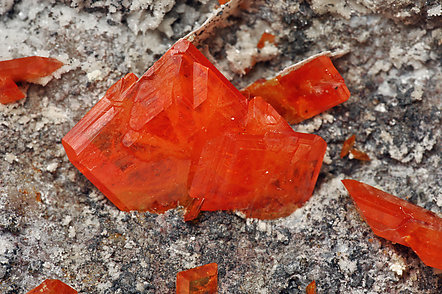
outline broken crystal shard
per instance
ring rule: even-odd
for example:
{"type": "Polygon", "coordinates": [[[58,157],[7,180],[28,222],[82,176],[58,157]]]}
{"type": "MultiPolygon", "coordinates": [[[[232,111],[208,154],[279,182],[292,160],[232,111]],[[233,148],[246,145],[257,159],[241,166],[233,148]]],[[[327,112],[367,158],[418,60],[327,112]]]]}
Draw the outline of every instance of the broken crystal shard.
{"type": "Polygon", "coordinates": [[[319,136],[296,133],[271,106],[259,97],[249,101],[189,42],[181,39],[138,80],[132,73],[116,83],[80,122],[61,141],[71,162],[121,210],[150,211],[160,213],[180,205],[186,208],[185,221],[196,218],[200,210],[242,210],[248,217],[275,218],[288,215],[310,197],[316,181],[325,151],[326,144],[319,136]]]}
{"type": "Polygon", "coordinates": [[[321,55],[299,66],[296,65],[292,68],[272,79],[266,80],[258,80],[243,90],[242,93],[247,97],[252,98],[256,96],[261,96],[269,103],[290,123],[298,123],[306,119],[310,118],[339,104],[346,101],[350,97],[350,93],[346,86],[344,81],[332,63],[328,56],[321,55]]]}
{"type": "Polygon", "coordinates": [[[355,143],[355,140],[356,138],[354,134],[353,135],[348,138],[348,139],[344,141],[340,155],[341,159],[342,158],[349,154],[350,151],[353,147],[355,143]]]}
{"type": "Polygon", "coordinates": [[[63,63],[55,59],[35,56],[30,57],[21,58],[10,60],[0,61],[0,103],[5,103],[3,104],[14,102],[23,98],[26,96],[18,87],[15,83],[23,81],[36,83],[40,78],[48,76],[63,65],[63,63]]]}
{"type": "Polygon", "coordinates": [[[78,292],[69,286],[59,280],[55,279],[46,279],[45,281],[35,288],[28,292],[26,293],[29,294],[74,294],[78,293],[78,292]]]}
{"type": "Polygon", "coordinates": [[[218,273],[216,268],[218,267],[216,263],[212,263],[206,265],[179,272],[176,279],[176,294],[202,294],[204,293],[211,294],[217,293],[218,284],[217,277],[218,273]]]}
{"type": "Polygon", "coordinates": [[[342,181],[356,205],[359,211],[375,234],[386,239],[412,248],[426,265],[440,269],[442,269],[442,219],[432,212],[392,195],[368,185],[354,180],[344,180],[342,181]]]}
{"type": "Polygon", "coordinates": [[[205,198],[200,210],[210,211],[219,210],[240,210],[248,217],[264,219],[271,219],[289,215],[298,207],[309,198],[313,191],[326,149],[326,143],[319,136],[294,132],[285,120],[267,103],[262,98],[258,97],[250,101],[244,130],[240,133],[236,130],[228,131],[208,141],[202,151],[190,189],[190,196],[196,198],[205,198]]]}

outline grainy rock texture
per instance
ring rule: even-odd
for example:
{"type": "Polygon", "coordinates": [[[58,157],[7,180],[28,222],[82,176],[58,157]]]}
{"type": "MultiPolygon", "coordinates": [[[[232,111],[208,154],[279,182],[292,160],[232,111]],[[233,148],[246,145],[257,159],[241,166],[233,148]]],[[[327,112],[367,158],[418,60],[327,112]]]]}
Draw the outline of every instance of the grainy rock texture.
{"type": "Polygon", "coordinates": [[[410,249],[376,237],[362,220],[339,180],[351,178],[373,185],[440,214],[442,209],[441,175],[442,22],[440,1],[354,0],[268,1],[253,4],[249,9],[229,18],[232,26],[218,30],[201,48],[239,88],[259,77],[270,77],[286,66],[322,51],[347,52],[334,63],[347,82],[352,95],[349,101],[294,128],[301,131],[319,134],[328,142],[328,151],[314,194],[305,206],[286,218],[274,221],[245,220],[232,213],[203,213],[196,223],[183,223],[180,209],[162,215],[120,212],[70,164],[61,145],[61,139],[104,93],[108,87],[127,72],[142,74],[175,41],[202,23],[218,2],[208,0],[166,1],[49,1],[22,0],[18,1],[0,1],[0,59],[37,55],[55,57],[67,63],[67,72],[44,87],[32,85],[25,100],[9,105],[0,105],[0,282],[0,293],[25,293],[47,278],[59,278],[82,293],[174,293],[176,272],[213,261],[219,264],[219,293],[302,293],[309,282],[315,279],[320,293],[442,293],[441,274],[424,265],[410,249]],[[370,155],[372,162],[364,163],[349,158],[339,159],[342,142],[352,134],[357,134],[356,146],[370,155]],[[277,35],[276,47],[255,51],[255,45],[264,31],[277,35]]]}

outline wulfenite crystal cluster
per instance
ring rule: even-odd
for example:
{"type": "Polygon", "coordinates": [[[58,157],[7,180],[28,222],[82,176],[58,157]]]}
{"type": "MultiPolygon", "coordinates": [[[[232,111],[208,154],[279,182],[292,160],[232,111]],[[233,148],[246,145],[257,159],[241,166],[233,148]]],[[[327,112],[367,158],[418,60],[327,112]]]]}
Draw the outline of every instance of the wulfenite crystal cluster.
{"type": "MultiPolygon", "coordinates": [[[[319,136],[294,132],[285,120],[261,97],[246,98],[188,41],[180,40],[139,79],[130,73],[110,88],[105,95],[65,137],[62,141],[70,161],[121,210],[150,211],[160,213],[179,205],[187,207],[186,220],[194,219],[199,211],[228,210],[242,211],[246,216],[269,219],[288,215],[309,198],[316,182],[327,145],[319,136]]],[[[339,82],[326,87],[338,87],[342,91],[342,86],[339,82]]]]}

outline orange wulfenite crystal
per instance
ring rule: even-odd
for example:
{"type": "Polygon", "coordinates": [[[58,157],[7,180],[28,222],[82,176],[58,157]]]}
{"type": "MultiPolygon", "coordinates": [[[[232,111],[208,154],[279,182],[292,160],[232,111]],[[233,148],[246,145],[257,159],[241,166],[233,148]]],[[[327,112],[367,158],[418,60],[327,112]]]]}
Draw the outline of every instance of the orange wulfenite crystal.
{"type": "Polygon", "coordinates": [[[137,81],[133,74],[129,74],[109,89],[106,94],[78,124],[61,141],[71,162],[121,210],[135,210],[161,213],[178,205],[186,207],[185,220],[195,219],[200,210],[243,210],[248,216],[273,218],[287,215],[309,198],[313,190],[327,145],[319,136],[294,132],[272,107],[260,98],[249,101],[190,43],[181,39],[137,81]]]}
{"type": "Polygon", "coordinates": [[[316,294],[316,282],[313,280],[306,288],[306,294],[316,294]]]}
{"type": "Polygon", "coordinates": [[[28,294],[77,294],[78,292],[69,286],[59,280],[55,279],[46,279],[45,281],[38,286],[27,293],[28,294]]]}
{"type": "Polygon", "coordinates": [[[342,149],[340,155],[341,159],[342,158],[349,154],[350,150],[352,149],[355,143],[355,135],[352,135],[351,137],[346,140],[343,144],[342,149]]]}
{"type": "Polygon", "coordinates": [[[426,265],[440,269],[442,269],[442,219],[432,212],[410,203],[404,200],[368,185],[354,180],[342,180],[343,183],[349,192],[355,203],[359,211],[375,234],[396,243],[411,247],[426,265]]]}
{"type": "Polygon", "coordinates": [[[217,277],[218,274],[217,269],[217,263],[212,263],[184,271],[179,272],[177,275],[176,284],[176,294],[212,294],[217,293],[218,284],[217,277]]]}
{"type": "Polygon", "coordinates": [[[251,98],[257,96],[261,96],[269,103],[290,123],[299,123],[345,101],[350,97],[350,93],[345,84],[343,79],[333,65],[328,56],[322,55],[299,65],[296,65],[274,78],[269,80],[258,80],[243,90],[242,93],[247,97],[251,98]]]}
{"type": "Polygon", "coordinates": [[[44,77],[48,76],[64,64],[56,59],[34,56],[31,57],[27,57],[4,61],[0,61],[0,103],[7,104],[19,100],[25,97],[25,95],[18,87],[15,83],[23,81],[33,83],[44,77]]]}
{"type": "Polygon", "coordinates": [[[326,143],[319,136],[294,132],[285,120],[268,104],[262,98],[258,97],[250,101],[245,128],[240,132],[233,130],[220,135],[207,142],[201,153],[201,158],[197,166],[189,193],[191,197],[205,199],[200,210],[239,210],[244,212],[246,216],[263,219],[271,219],[289,215],[298,207],[309,198],[313,191],[326,149],[326,143]]]}
{"type": "Polygon", "coordinates": [[[275,36],[272,34],[264,32],[261,37],[257,45],[257,48],[262,49],[265,45],[266,42],[273,43],[275,43],[275,36]]]}
{"type": "Polygon", "coordinates": [[[370,161],[370,157],[364,152],[360,151],[356,149],[352,149],[350,152],[356,160],[357,159],[363,161],[370,161]]]}

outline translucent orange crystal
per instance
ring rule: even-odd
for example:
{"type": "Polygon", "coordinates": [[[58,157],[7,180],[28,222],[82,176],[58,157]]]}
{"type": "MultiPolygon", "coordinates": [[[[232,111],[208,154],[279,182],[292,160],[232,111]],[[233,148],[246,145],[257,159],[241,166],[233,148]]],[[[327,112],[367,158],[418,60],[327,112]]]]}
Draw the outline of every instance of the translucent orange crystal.
{"type": "Polygon", "coordinates": [[[55,279],[46,279],[45,281],[38,286],[27,293],[28,294],[77,294],[78,292],[69,286],[59,280],[55,279]]]}
{"type": "Polygon", "coordinates": [[[201,153],[199,162],[195,172],[190,190],[190,197],[205,199],[200,210],[240,210],[248,217],[264,219],[271,219],[289,215],[298,207],[309,198],[313,191],[326,149],[326,143],[319,136],[294,132],[285,120],[267,103],[262,98],[258,97],[251,100],[248,106],[248,111],[245,128],[240,132],[234,130],[221,134],[207,142],[201,153]]]}
{"type": "Polygon", "coordinates": [[[243,210],[248,216],[271,218],[287,215],[310,197],[318,175],[327,144],[319,137],[314,135],[295,133],[271,106],[260,98],[249,101],[190,43],[181,39],[139,79],[131,73],[115,84],[97,104],[61,141],[71,162],[121,210],[135,210],[161,213],[178,205],[186,207],[185,220],[195,219],[200,210],[243,210]]]}
{"type": "Polygon", "coordinates": [[[25,97],[25,95],[18,87],[15,83],[23,81],[30,82],[35,82],[40,78],[48,76],[64,64],[56,59],[34,56],[28,57],[4,61],[0,61],[0,103],[10,103],[16,101],[25,97]]]}
{"type": "Polygon", "coordinates": [[[342,158],[349,154],[350,151],[353,147],[355,143],[356,136],[354,135],[348,138],[348,139],[344,141],[340,155],[341,159],[342,158]]]}
{"type": "Polygon", "coordinates": [[[411,247],[426,265],[440,269],[442,269],[442,219],[432,212],[392,195],[368,185],[354,180],[342,180],[343,183],[349,192],[355,203],[359,211],[375,234],[396,243],[411,247]]]}
{"type": "Polygon", "coordinates": [[[212,263],[184,271],[178,272],[176,280],[176,294],[212,294],[217,293],[218,284],[217,277],[218,274],[217,269],[217,263],[212,263]]]}
{"type": "Polygon", "coordinates": [[[350,152],[356,160],[357,159],[363,161],[370,161],[370,158],[366,152],[360,151],[356,149],[351,149],[350,152]]]}
{"type": "Polygon", "coordinates": [[[344,81],[332,63],[328,56],[323,55],[313,59],[308,62],[285,72],[270,80],[259,80],[247,87],[242,92],[245,96],[251,98],[257,96],[261,96],[269,103],[290,123],[298,123],[304,120],[312,117],[345,101],[350,97],[350,93],[346,86],[344,81]]]}

